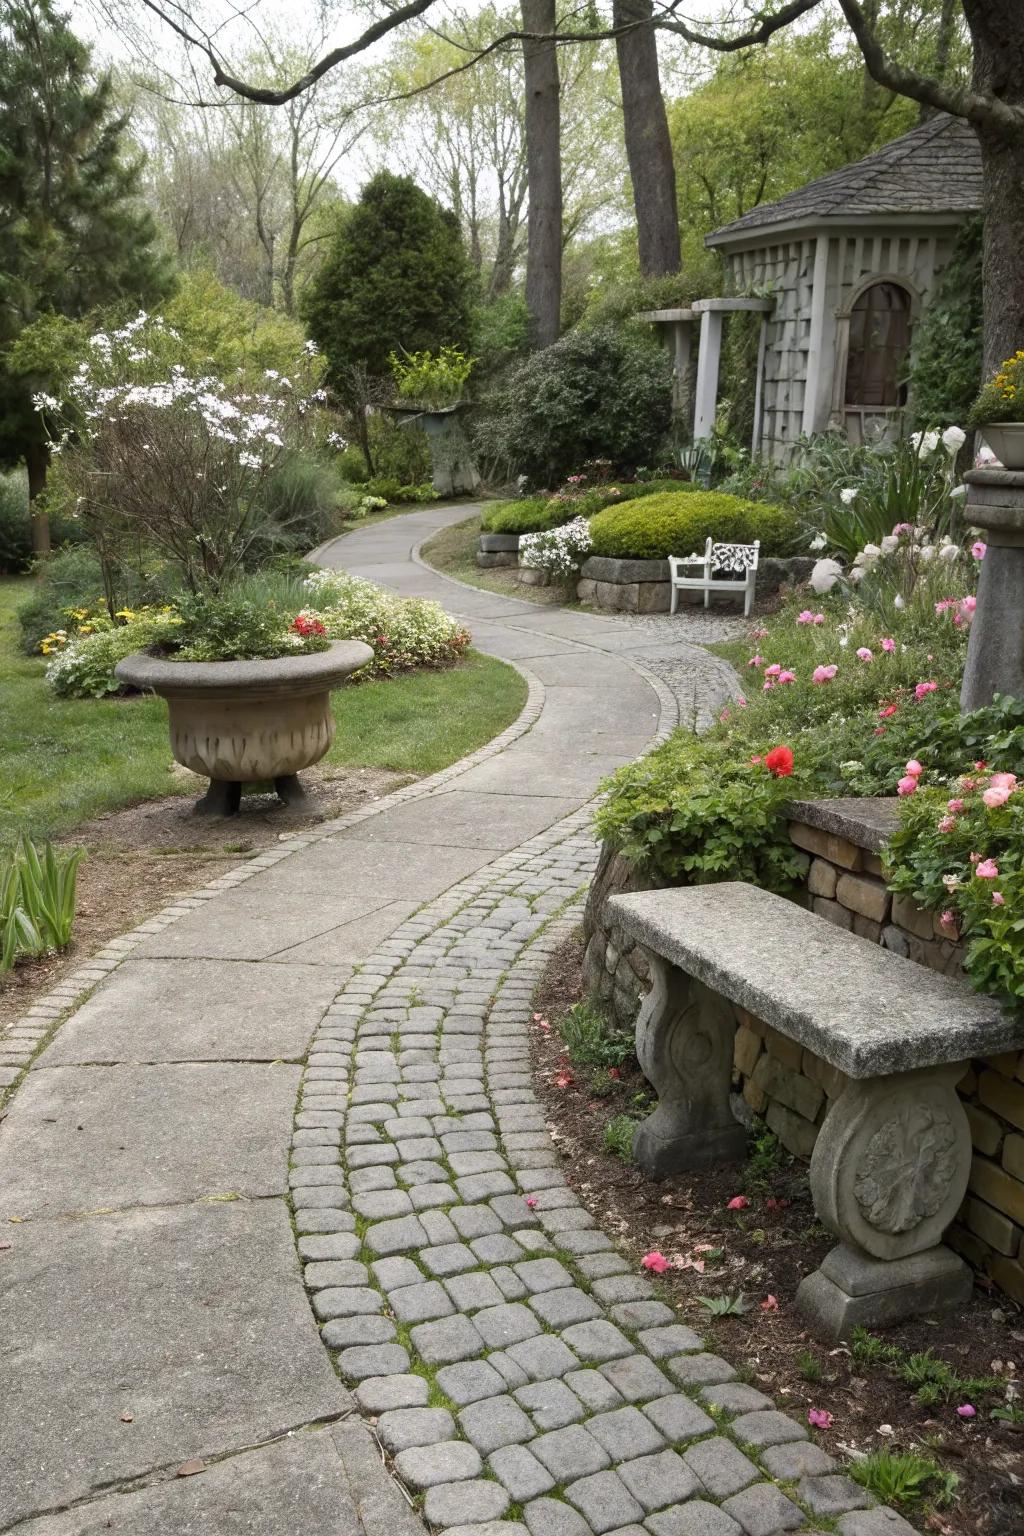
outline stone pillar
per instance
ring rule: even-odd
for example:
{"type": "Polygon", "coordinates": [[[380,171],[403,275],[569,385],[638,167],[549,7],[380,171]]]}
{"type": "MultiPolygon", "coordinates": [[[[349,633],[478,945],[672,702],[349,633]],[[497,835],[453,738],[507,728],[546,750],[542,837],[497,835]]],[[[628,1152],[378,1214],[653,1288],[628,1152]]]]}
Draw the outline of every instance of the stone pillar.
{"type": "Polygon", "coordinates": [[[731,1113],[730,1096],[735,1019],[731,1006],[725,1000],[654,953],[651,957],[652,985],[636,1024],[636,1049],[642,1071],[659,1096],[656,1110],[636,1128],[632,1146],[634,1160],[653,1178],[688,1169],[711,1167],[744,1158],[747,1134],[731,1113]]]}
{"type": "Polygon", "coordinates": [[[817,1270],[802,1281],[796,1303],[823,1335],[835,1339],[848,1337],[854,1326],[878,1327],[966,1300],[972,1288],[970,1270],[941,1241],[966,1193],[972,1153],[969,1125],[955,1088],[967,1064],[953,1064],[850,1083],[832,1107],[818,1135],[811,1162],[810,1181],[817,1215],[840,1239],[817,1270]]]}
{"type": "Polygon", "coordinates": [[[969,471],[965,477],[968,487],[965,517],[968,524],[980,526],[988,549],[981,566],[976,610],[971,630],[960,705],[965,712],[990,703],[995,693],[1024,697],[1024,471],[986,468],[969,471]]]}
{"type": "Polygon", "coordinates": [[[719,310],[706,309],[702,313],[697,375],[694,426],[694,441],[710,438],[715,424],[724,314],[719,310]]]}

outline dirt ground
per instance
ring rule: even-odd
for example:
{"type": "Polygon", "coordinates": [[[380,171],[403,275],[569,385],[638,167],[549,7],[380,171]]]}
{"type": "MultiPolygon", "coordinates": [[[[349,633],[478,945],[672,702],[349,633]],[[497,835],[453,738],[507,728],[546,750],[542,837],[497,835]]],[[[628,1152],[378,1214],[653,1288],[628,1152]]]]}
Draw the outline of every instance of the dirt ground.
{"type": "Polygon", "coordinates": [[[928,1498],[900,1509],[920,1530],[946,1536],[1021,1536],[1024,1531],[1024,1426],[992,1420],[990,1413],[1011,1401],[1024,1406],[1024,1312],[1006,1297],[977,1286],[970,1304],[956,1312],[886,1330],[883,1341],[909,1355],[930,1351],[953,1366],[960,1378],[990,1378],[994,1385],[924,1406],[891,1364],[866,1362],[846,1348],[822,1344],[806,1332],[792,1304],[800,1281],[822,1258],[834,1240],[815,1219],[804,1165],[781,1156],[701,1174],[675,1176],[657,1184],[603,1147],[603,1132],[612,1117],[631,1111],[642,1115],[652,1097],[633,1057],[613,1076],[607,1069],[571,1064],[558,1031],[559,1022],[581,997],[582,938],[575,936],[554,956],[535,998],[536,1015],[532,1034],[536,1085],[565,1164],[563,1171],[578,1197],[637,1260],[657,1250],[674,1264],[660,1277],[667,1298],[742,1374],[803,1422],[812,1407],[832,1414],[831,1427],[815,1432],[823,1445],[841,1456],[886,1449],[923,1453],[959,1479],[951,1500],[939,1506],[928,1498]],[[741,1294],[750,1308],[740,1316],[714,1317],[699,1300],[741,1294]],[[962,1419],[956,1411],[969,1400],[977,1415],[962,1419]],[[737,1195],[749,1201],[743,1209],[726,1209],[737,1195]]]}
{"type": "Polygon", "coordinates": [[[194,776],[196,795],[169,796],[112,812],[80,826],[58,846],[87,850],[79,867],[77,912],[72,945],[59,955],[18,964],[12,972],[0,977],[0,1031],[18,1017],[38,998],[108,941],[137,925],[179,896],[190,893],[281,838],[380,798],[409,781],[412,776],[379,770],[314,767],[302,774],[309,800],[302,808],[285,807],[273,794],[246,794],[237,817],[196,817],[193,807],[206,782],[194,776]]]}

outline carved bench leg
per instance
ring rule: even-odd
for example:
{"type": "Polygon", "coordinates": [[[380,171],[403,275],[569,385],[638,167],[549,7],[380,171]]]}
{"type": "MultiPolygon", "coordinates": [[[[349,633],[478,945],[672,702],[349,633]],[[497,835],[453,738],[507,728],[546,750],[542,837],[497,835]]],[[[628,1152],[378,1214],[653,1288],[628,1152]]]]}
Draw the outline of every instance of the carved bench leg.
{"type": "Polygon", "coordinates": [[[954,1064],[851,1083],[831,1109],[818,1136],[811,1162],[811,1187],[818,1216],[840,1239],[817,1271],[805,1278],[797,1294],[797,1305],[828,1338],[846,1338],[855,1326],[877,1327],[964,1301],[971,1291],[970,1270],[940,1241],[962,1202],[970,1172],[971,1140],[967,1118],[954,1088],[966,1068],[954,1064]]]}
{"type": "Polygon", "coordinates": [[[652,988],[645,1001],[636,1025],[637,1058],[645,1075],[659,1095],[657,1110],[637,1127],[632,1148],[635,1161],[655,1180],[677,1171],[708,1167],[743,1158],[747,1134],[731,1114],[730,1097],[735,1020],[731,1009],[723,999],[658,956],[651,955],[652,988]]]}

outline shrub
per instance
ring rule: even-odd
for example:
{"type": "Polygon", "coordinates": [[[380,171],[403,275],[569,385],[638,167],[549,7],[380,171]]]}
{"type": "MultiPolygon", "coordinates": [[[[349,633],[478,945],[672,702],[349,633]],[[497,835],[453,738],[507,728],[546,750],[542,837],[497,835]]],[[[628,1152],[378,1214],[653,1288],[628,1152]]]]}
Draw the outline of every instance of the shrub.
{"type": "Polygon", "coordinates": [[[540,569],[557,578],[569,580],[575,577],[591,549],[589,525],[584,517],[577,517],[572,522],[548,531],[526,534],[521,537],[519,549],[520,564],[526,567],[540,569]]]}
{"type": "Polygon", "coordinates": [[[375,477],[366,482],[366,491],[372,497],[381,499],[386,503],[398,504],[405,503],[426,503],[439,499],[438,494],[429,481],[418,484],[403,484],[398,479],[385,477],[375,477]]]}
{"type": "Polygon", "coordinates": [[[703,740],[681,730],[646,757],[619,770],[604,786],[607,792],[594,818],[598,832],[635,863],[671,884],[695,884],[737,879],[782,892],[791,889],[806,868],[806,856],[797,852],[789,841],[782,811],[794,788],[788,775],[777,776],[761,763],[735,752],[727,742],[703,740]]]}
{"type": "Polygon", "coordinates": [[[54,554],[42,565],[30,596],[18,607],[17,616],[21,631],[20,646],[26,655],[37,655],[41,641],[50,632],[67,625],[67,609],[78,608],[90,611],[102,603],[104,586],[100,562],[92,549],[85,546],[73,546],[54,554]]]}
{"type": "Polygon", "coordinates": [[[671,423],[670,363],[664,351],[650,338],[631,329],[607,327],[574,331],[517,365],[484,404],[475,428],[476,445],[481,459],[502,464],[510,475],[522,473],[532,485],[558,484],[589,458],[608,457],[621,473],[655,458],[671,423]]]}
{"type": "Polygon", "coordinates": [[[262,604],[235,593],[215,596],[203,595],[184,597],[177,606],[177,614],[170,619],[166,632],[157,638],[157,645],[170,653],[175,660],[199,662],[238,660],[271,659],[290,654],[308,654],[328,649],[330,643],[323,625],[315,619],[291,613],[275,604],[262,604]]]}
{"type": "Polygon", "coordinates": [[[117,663],[134,652],[145,649],[167,637],[169,616],[166,612],[151,611],[137,615],[130,621],[72,639],[51,659],[46,670],[46,681],[58,697],[99,698],[121,692],[121,685],[113,674],[117,663]]]}
{"type": "Polygon", "coordinates": [[[333,513],[337,506],[340,478],[335,466],[311,453],[289,453],[270,470],[262,489],[262,504],[270,525],[267,531],[267,546],[305,551],[312,549],[333,531],[333,513]]]}
{"type": "Polygon", "coordinates": [[[608,506],[671,492],[698,491],[701,487],[684,481],[654,480],[616,485],[601,486],[570,496],[563,494],[547,497],[539,496],[495,503],[481,514],[481,527],[485,532],[514,534],[545,531],[560,526],[578,516],[588,516],[608,506]]]}
{"type": "Polygon", "coordinates": [[[656,559],[702,551],[708,535],[721,542],[750,542],[760,538],[763,556],[789,554],[799,536],[799,522],[789,509],[743,500],[720,492],[694,491],[687,494],[674,491],[644,498],[641,502],[607,508],[590,519],[594,555],[641,559],[656,559]]]}
{"type": "Polygon", "coordinates": [[[339,571],[321,570],[308,577],[304,585],[311,607],[306,611],[322,620],[331,639],[358,639],[373,647],[375,660],[357,673],[358,680],[389,675],[416,667],[442,668],[460,661],[469,643],[469,633],[434,601],[400,598],[367,581],[339,571]]]}
{"type": "Polygon", "coordinates": [[[14,472],[0,475],[0,575],[20,574],[29,568],[32,558],[32,541],[27,482],[21,473],[14,472]]]}

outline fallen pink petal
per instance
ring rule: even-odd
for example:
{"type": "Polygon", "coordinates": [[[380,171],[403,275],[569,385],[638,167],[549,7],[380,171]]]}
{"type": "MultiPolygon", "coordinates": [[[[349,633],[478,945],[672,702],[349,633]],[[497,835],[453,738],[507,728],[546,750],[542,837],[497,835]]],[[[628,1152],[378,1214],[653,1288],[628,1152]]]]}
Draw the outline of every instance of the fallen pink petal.
{"type": "Polygon", "coordinates": [[[663,1273],[672,1267],[670,1260],[660,1251],[654,1250],[644,1255],[641,1260],[641,1267],[658,1274],[663,1273]]]}
{"type": "Polygon", "coordinates": [[[828,1429],[832,1427],[833,1423],[833,1415],[827,1410],[815,1408],[811,1408],[808,1412],[807,1417],[808,1423],[813,1427],[820,1429],[828,1429]]]}
{"type": "Polygon", "coordinates": [[[746,1209],[750,1204],[749,1200],[746,1196],[738,1195],[727,1201],[727,1209],[734,1210],[746,1209]]]}

